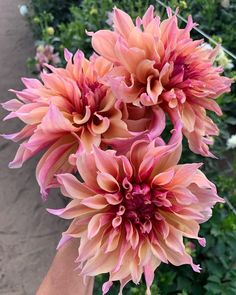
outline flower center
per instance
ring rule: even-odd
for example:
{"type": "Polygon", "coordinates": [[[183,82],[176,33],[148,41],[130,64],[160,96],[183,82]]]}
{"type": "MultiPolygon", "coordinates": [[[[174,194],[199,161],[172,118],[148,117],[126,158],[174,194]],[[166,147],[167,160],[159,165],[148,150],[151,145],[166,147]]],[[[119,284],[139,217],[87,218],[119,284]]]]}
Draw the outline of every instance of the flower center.
{"type": "Polygon", "coordinates": [[[135,226],[138,231],[143,234],[149,234],[153,226],[153,222],[160,220],[160,214],[158,213],[158,209],[164,207],[171,207],[171,202],[167,199],[168,193],[167,191],[162,191],[159,189],[152,189],[149,185],[145,184],[137,184],[131,185],[130,183],[126,187],[123,192],[123,198],[116,213],[116,219],[118,225],[123,221],[126,222],[131,222],[133,226],[135,226]]]}
{"type": "Polygon", "coordinates": [[[132,184],[125,178],[122,183],[122,190],[119,192],[122,193],[116,196],[120,199],[119,205],[115,206],[115,215],[112,222],[113,227],[115,228],[123,224],[131,223],[137,229],[139,233],[144,234],[149,234],[154,226],[158,223],[163,219],[160,210],[169,210],[172,206],[173,196],[171,192],[163,189],[160,187],[155,188],[151,188],[150,185],[144,183],[142,184],[132,184]]]}
{"type": "Polygon", "coordinates": [[[155,205],[152,201],[152,195],[151,190],[149,186],[145,184],[141,185],[135,184],[131,192],[126,192],[125,197],[123,202],[126,209],[125,216],[135,223],[143,223],[147,220],[150,220],[155,212],[155,205]]]}
{"type": "Polygon", "coordinates": [[[99,112],[101,102],[105,98],[106,92],[106,91],[100,84],[96,83],[92,83],[88,85],[84,83],[84,85],[80,86],[81,91],[81,95],[74,105],[74,112],[72,112],[72,113],[74,117],[74,126],[79,127],[83,125],[88,125],[86,124],[93,122],[97,126],[100,122],[99,118],[95,115],[94,117],[94,113],[99,112]]]}

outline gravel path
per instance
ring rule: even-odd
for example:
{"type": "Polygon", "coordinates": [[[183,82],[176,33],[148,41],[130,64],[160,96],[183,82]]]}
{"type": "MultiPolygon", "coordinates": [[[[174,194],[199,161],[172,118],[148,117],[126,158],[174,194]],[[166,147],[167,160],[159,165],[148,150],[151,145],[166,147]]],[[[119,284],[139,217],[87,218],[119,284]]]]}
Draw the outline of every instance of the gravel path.
{"type": "MultiPolygon", "coordinates": [[[[56,245],[64,225],[63,221],[55,217],[50,215],[45,211],[45,207],[62,207],[63,203],[61,199],[55,195],[51,197],[50,204],[46,204],[41,201],[37,184],[35,180],[35,171],[36,159],[30,160],[19,170],[11,170],[7,167],[8,163],[13,157],[17,148],[17,144],[0,139],[0,165],[1,169],[0,174],[0,295],[33,295],[48,268],[54,254],[56,245]]],[[[5,101],[14,96],[6,90],[10,88],[21,89],[22,85],[20,81],[20,76],[30,76],[26,69],[26,58],[33,55],[33,40],[30,31],[24,18],[19,14],[18,5],[24,1],[17,0],[0,0],[0,98],[1,102],[5,101]]],[[[0,128],[0,133],[7,133],[19,130],[20,124],[14,120],[1,123],[0,128]]],[[[1,119],[6,114],[1,108],[0,113],[1,119]]]]}

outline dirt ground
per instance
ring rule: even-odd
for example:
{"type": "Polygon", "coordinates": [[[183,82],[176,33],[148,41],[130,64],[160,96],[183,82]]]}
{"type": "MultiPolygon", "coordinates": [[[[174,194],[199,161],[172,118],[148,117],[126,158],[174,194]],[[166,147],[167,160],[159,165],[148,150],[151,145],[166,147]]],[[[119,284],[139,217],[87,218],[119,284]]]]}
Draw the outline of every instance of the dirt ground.
{"type": "MultiPolygon", "coordinates": [[[[0,295],[33,295],[49,266],[55,252],[55,248],[64,226],[64,222],[56,217],[50,215],[46,212],[45,207],[62,207],[63,203],[61,199],[54,194],[50,200],[50,204],[46,204],[41,201],[38,187],[35,178],[35,168],[37,159],[30,160],[21,169],[11,170],[8,167],[8,162],[13,159],[15,152],[17,148],[17,144],[5,141],[1,137],[0,142],[0,196],[0,295]]],[[[19,13],[18,5],[27,1],[11,0],[0,0],[0,101],[3,102],[15,96],[7,91],[9,88],[22,89],[22,85],[20,81],[21,76],[30,76],[26,68],[26,60],[29,56],[33,56],[34,48],[32,36],[25,20],[19,13]]],[[[19,122],[14,120],[0,123],[0,133],[7,133],[18,130],[20,126],[19,122]]],[[[7,113],[0,109],[0,120],[7,113]]]]}

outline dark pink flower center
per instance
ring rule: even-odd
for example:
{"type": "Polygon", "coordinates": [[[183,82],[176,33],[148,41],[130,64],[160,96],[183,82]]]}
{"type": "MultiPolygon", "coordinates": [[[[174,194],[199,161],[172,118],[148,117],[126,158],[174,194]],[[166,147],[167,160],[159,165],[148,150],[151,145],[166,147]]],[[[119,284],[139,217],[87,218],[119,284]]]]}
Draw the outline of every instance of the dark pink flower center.
{"type": "Polygon", "coordinates": [[[116,214],[121,217],[123,221],[130,221],[137,229],[143,233],[148,233],[151,231],[153,222],[160,219],[160,215],[157,209],[165,207],[166,209],[172,205],[168,198],[169,195],[167,191],[163,191],[160,189],[153,189],[147,184],[135,184],[131,186],[123,191],[123,199],[120,205],[116,214]]]}
{"type": "Polygon", "coordinates": [[[97,82],[91,83],[83,82],[85,83],[80,83],[79,87],[81,92],[81,97],[75,101],[75,103],[73,107],[74,108],[72,112],[73,116],[78,114],[81,119],[85,117],[86,115],[86,110],[87,112],[89,111],[85,108],[89,108],[90,115],[86,122],[79,124],[73,124],[78,127],[85,124],[86,126],[87,124],[92,122],[96,125],[100,123],[100,121],[98,117],[93,114],[99,112],[100,108],[100,105],[106,94],[106,88],[102,87],[102,85],[97,82]]]}

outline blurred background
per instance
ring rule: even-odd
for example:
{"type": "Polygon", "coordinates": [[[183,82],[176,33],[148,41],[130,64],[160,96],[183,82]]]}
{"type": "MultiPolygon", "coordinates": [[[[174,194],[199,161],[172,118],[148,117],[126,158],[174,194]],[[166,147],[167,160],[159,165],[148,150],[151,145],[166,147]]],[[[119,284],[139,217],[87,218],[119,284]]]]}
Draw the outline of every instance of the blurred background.
{"type": "MultiPolygon", "coordinates": [[[[224,67],[224,74],[236,80],[236,31],[236,0],[217,0],[159,1],[123,0],[119,1],[103,0],[98,1],[88,0],[33,0],[29,1],[7,0],[0,0],[0,83],[1,103],[15,96],[8,92],[8,88],[21,89],[20,77],[38,76],[45,62],[57,66],[64,66],[63,52],[65,47],[74,53],[79,47],[89,57],[92,51],[89,38],[84,31],[95,31],[112,25],[111,13],[114,6],[125,10],[135,19],[138,15],[142,15],[150,4],[154,5],[161,18],[166,18],[165,5],[169,6],[174,10],[179,6],[180,25],[184,27],[184,21],[190,13],[204,35],[199,30],[191,32],[193,38],[204,38],[209,47],[219,43],[228,51],[221,49],[216,59],[216,65],[224,67]]],[[[210,114],[219,127],[220,135],[215,141],[211,150],[220,160],[206,159],[193,154],[184,148],[183,162],[204,162],[204,171],[210,179],[217,184],[219,195],[225,198],[226,202],[215,207],[212,219],[202,226],[200,236],[206,236],[208,246],[201,248],[194,242],[186,241],[186,249],[202,267],[201,274],[193,273],[189,266],[175,267],[164,264],[158,269],[152,289],[153,294],[206,295],[220,294],[225,295],[236,295],[236,147],[236,88],[233,84],[231,93],[217,99],[224,113],[220,119],[210,114]]],[[[35,180],[34,172],[37,160],[35,158],[27,162],[21,170],[9,170],[7,166],[18,146],[1,139],[0,146],[0,163],[1,167],[0,186],[0,295],[33,295],[51,262],[60,234],[65,227],[64,221],[48,214],[44,209],[51,205],[41,201],[38,187],[35,180]]],[[[14,121],[1,123],[1,132],[8,133],[19,129],[20,123],[14,121]]],[[[129,284],[125,292],[130,295],[145,295],[145,285],[137,287],[133,284],[129,284]]],[[[63,202],[56,191],[50,199],[52,207],[63,207],[63,202]]],[[[101,285],[107,278],[100,275],[96,280],[94,295],[101,294],[101,285]]],[[[116,284],[110,294],[118,294],[116,284]]],[[[1,108],[1,119],[5,113],[1,108]]]]}

